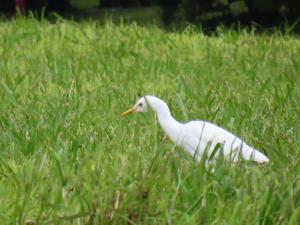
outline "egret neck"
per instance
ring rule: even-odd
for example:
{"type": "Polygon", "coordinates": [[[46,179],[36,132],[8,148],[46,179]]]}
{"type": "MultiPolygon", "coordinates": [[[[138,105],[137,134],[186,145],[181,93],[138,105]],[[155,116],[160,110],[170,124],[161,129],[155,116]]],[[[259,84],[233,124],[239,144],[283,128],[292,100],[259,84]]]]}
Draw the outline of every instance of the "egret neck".
{"type": "Polygon", "coordinates": [[[176,143],[177,143],[178,138],[180,135],[182,124],[174,119],[172,116],[168,107],[162,100],[155,102],[155,106],[150,105],[153,111],[156,113],[157,117],[158,120],[162,128],[165,133],[170,139],[176,143]],[[156,106],[161,105],[158,107],[156,106]]]}

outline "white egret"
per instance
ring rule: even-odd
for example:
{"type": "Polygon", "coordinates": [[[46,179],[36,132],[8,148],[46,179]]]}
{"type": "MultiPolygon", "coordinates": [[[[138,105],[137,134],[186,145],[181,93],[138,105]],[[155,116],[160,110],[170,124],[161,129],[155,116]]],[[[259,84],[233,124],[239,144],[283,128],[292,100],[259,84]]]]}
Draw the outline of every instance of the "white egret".
{"type": "Polygon", "coordinates": [[[225,158],[236,162],[241,158],[245,160],[252,160],[261,163],[269,162],[269,159],[262,153],[246,144],[246,143],[236,136],[228,131],[218,126],[206,121],[190,121],[186,123],[180,123],[173,118],[170,112],[169,108],[165,102],[157,97],[148,95],[140,98],[134,106],[122,114],[123,117],[135,112],[146,112],[150,110],[154,111],[162,128],[165,133],[176,145],[181,147],[190,154],[194,156],[198,161],[206,152],[208,159],[214,160],[220,153],[220,149],[221,149],[225,158]]]}

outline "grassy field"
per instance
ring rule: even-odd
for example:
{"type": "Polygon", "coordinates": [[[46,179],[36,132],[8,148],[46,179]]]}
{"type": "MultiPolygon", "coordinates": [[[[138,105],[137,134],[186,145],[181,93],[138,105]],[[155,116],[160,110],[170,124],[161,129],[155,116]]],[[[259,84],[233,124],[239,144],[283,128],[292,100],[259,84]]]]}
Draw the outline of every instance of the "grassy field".
{"type": "Polygon", "coordinates": [[[94,8],[99,6],[99,0],[87,0],[89,1],[85,0],[72,0],[70,1],[72,6],[76,8],[83,9],[94,8]]]}
{"type": "Polygon", "coordinates": [[[281,224],[296,225],[300,220],[300,142],[299,138],[300,102],[300,40],[288,34],[261,34],[257,36],[251,31],[235,31],[219,29],[211,38],[189,28],[180,33],[166,32],[154,27],[139,27],[135,25],[108,25],[100,26],[92,22],[59,21],[55,23],[20,18],[10,21],[1,22],[0,29],[0,194],[0,224],[83,224],[87,225],[96,224],[226,224],[230,225],[281,224]],[[155,94],[168,102],[174,116],[179,120],[198,119],[209,120],[233,132],[266,154],[271,160],[270,165],[260,166],[246,162],[235,165],[227,163],[219,164],[213,174],[171,143],[162,143],[163,134],[152,113],[140,114],[123,119],[119,114],[133,104],[138,97],[145,94],[155,94]]]}
{"type": "Polygon", "coordinates": [[[146,7],[130,8],[99,8],[99,0],[70,0],[73,7],[73,11],[75,11],[70,14],[73,16],[76,14],[75,18],[78,20],[89,18],[96,20],[103,24],[107,21],[117,24],[124,22],[126,23],[130,23],[134,22],[140,25],[144,25],[155,24],[156,26],[163,27],[167,26],[163,23],[162,14],[162,10],[157,6],[146,7]]]}

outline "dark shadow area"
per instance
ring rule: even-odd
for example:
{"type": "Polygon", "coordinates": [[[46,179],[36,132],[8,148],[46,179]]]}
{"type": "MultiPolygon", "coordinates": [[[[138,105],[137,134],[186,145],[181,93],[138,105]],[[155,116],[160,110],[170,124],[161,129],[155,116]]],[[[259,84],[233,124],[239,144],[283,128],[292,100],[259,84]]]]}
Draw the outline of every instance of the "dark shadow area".
{"type": "Polygon", "coordinates": [[[232,29],[249,28],[255,28],[256,31],[271,32],[280,30],[284,32],[292,32],[296,34],[300,34],[300,27],[299,23],[300,13],[300,1],[296,0],[125,0],[87,0],[18,0],[14,1],[8,0],[0,0],[1,20],[5,20],[14,17],[16,13],[16,9],[22,14],[33,14],[38,18],[41,16],[45,17],[51,21],[55,21],[58,14],[65,19],[71,19],[76,21],[87,20],[94,20],[100,23],[130,23],[134,22],[140,25],[155,25],[166,30],[179,31],[183,29],[188,25],[198,27],[206,33],[209,34],[214,32],[218,26],[228,27],[232,29]]]}

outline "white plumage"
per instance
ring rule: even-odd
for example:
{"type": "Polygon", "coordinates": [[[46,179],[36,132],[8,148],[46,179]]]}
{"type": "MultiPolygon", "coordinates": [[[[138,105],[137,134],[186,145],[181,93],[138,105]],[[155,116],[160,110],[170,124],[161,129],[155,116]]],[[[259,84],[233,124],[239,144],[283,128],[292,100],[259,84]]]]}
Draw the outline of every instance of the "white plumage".
{"type": "Polygon", "coordinates": [[[225,129],[206,121],[192,121],[185,123],[180,123],[173,118],[167,105],[164,101],[154,96],[145,96],[140,98],[134,106],[122,114],[124,116],[134,112],[147,112],[149,108],[155,112],[159,122],[164,132],[176,145],[181,147],[199,161],[203,154],[207,154],[208,159],[215,159],[220,154],[220,150],[222,150],[225,158],[235,162],[242,158],[245,160],[252,160],[261,163],[269,162],[269,159],[262,153],[248,145],[239,138],[225,129]]]}

